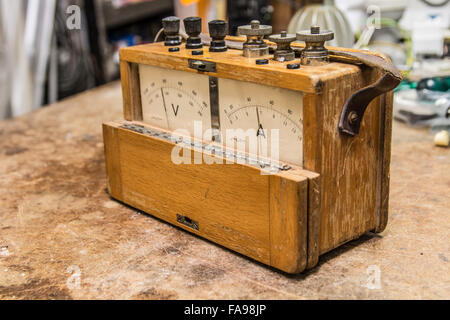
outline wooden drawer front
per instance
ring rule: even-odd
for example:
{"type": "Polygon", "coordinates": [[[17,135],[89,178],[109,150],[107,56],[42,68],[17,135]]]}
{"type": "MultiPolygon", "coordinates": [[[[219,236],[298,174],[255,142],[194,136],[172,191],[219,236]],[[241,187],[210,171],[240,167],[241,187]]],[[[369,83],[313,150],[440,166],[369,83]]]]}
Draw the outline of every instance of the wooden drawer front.
{"type": "MultiPolygon", "coordinates": [[[[104,125],[104,137],[109,191],[113,197],[154,216],[261,262],[291,273],[301,272],[305,267],[307,258],[308,198],[308,178],[303,170],[295,168],[272,175],[262,175],[260,169],[245,164],[174,164],[171,158],[172,150],[175,145],[171,142],[122,128],[120,123],[109,123],[104,125]]],[[[195,151],[190,154],[193,160],[195,151]]]]}

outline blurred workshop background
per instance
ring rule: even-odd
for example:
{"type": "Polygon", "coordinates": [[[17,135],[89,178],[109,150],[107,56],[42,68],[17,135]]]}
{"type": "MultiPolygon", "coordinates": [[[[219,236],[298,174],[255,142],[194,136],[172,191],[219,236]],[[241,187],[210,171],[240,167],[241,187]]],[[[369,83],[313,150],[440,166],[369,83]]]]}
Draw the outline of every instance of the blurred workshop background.
{"type": "Polygon", "coordinates": [[[324,29],[332,29],[337,36],[327,45],[378,51],[388,55],[405,76],[405,80],[396,91],[395,104],[395,118],[411,125],[430,127],[433,132],[449,130],[450,84],[450,0],[268,0],[15,0],[0,0],[0,119],[16,117],[70,96],[115,80],[119,79],[118,51],[121,47],[152,42],[162,26],[161,18],[174,14],[182,19],[189,16],[200,16],[203,20],[203,32],[207,33],[207,20],[222,19],[229,21],[230,34],[235,35],[238,26],[246,24],[253,19],[258,19],[264,24],[272,24],[274,33],[285,30],[291,33],[309,28],[312,24],[320,25],[324,29]]]}

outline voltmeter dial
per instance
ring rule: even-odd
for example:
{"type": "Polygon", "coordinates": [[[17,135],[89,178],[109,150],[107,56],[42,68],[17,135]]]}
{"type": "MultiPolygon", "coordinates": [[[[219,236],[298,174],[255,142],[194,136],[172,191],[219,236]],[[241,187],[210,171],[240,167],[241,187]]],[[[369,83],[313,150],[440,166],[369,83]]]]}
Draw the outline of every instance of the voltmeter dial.
{"type": "MultiPolygon", "coordinates": [[[[253,147],[249,144],[252,139],[245,137],[246,151],[251,153],[256,151],[259,156],[274,158],[301,166],[303,161],[303,100],[302,93],[291,90],[226,79],[220,79],[219,87],[220,114],[222,135],[227,142],[227,129],[233,129],[232,134],[239,130],[246,131],[250,129],[256,135],[257,147],[253,147]]],[[[232,137],[238,142],[236,137],[232,137]]]]}
{"type": "Polygon", "coordinates": [[[151,125],[174,131],[180,129],[186,130],[192,135],[194,135],[194,124],[196,120],[202,123],[202,134],[206,130],[211,128],[211,121],[209,91],[209,76],[185,72],[144,65],[139,66],[143,120],[142,121],[151,125]]]}

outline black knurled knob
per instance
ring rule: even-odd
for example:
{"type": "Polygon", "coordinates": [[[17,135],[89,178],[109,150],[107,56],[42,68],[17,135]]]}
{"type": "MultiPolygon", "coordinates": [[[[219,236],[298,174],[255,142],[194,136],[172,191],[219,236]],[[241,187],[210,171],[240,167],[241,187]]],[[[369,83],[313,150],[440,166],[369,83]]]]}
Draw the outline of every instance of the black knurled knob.
{"type": "Polygon", "coordinates": [[[228,25],[226,21],[220,20],[214,20],[209,22],[209,32],[212,39],[211,42],[209,51],[212,52],[222,52],[227,51],[227,47],[224,39],[226,37],[228,29],[228,25]]]}
{"type": "Polygon", "coordinates": [[[198,49],[202,48],[202,42],[200,37],[199,36],[202,30],[202,21],[200,17],[188,17],[183,20],[184,22],[185,30],[188,36],[189,36],[186,42],[186,48],[189,49],[198,49]]]}
{"type": "Polygon", "coordinates": [[[164,30],[165,36],[165,46],[176,46],[181,44],[179,33],[180,25],[180,20],[179,18],[174,16],[170,16],[163,19],[162,22],[164,30]]]}

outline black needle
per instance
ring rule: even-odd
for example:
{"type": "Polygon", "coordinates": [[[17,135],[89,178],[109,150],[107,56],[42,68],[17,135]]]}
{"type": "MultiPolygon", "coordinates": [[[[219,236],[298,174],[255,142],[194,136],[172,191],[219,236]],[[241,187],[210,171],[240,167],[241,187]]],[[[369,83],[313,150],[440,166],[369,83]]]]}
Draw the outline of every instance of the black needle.
{"type": "Polygon", "coordinates": [[[257,136],[259,137],[261,135],[265,138],[266,138],[263,127],[260,121],[259,110],[258,106],[257,108],[256,106],[257,119],[258,123],[258,127],[257,136]]]}
{"type": "Polygon", "coordinates": [[[165,110],[166,119],[167,123],[167,127],[168,129],[170,128],[169,123],[167,110],[166,106],[165,97],[164,95],[163,88],[161,88],[161,92],[163,101],[163,105],[165,110]]]}

